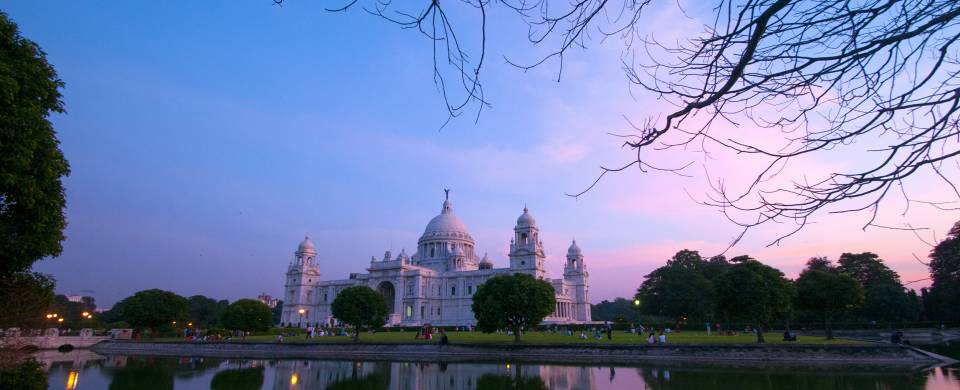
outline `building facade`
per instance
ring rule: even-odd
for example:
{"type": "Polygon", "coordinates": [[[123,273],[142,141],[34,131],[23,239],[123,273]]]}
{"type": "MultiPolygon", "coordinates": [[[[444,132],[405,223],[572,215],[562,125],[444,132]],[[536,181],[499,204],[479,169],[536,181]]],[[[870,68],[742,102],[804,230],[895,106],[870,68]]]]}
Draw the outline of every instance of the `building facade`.
{"type": "Polygon", "coordinates": [[[466,226],[454,213],[448,192],[440,213],[429,222],[418,242],[416,252],[410,257],[403,251],[395,257],[388,250],[382,259],[372,258],[366,273],[352,273],[348,279],[322,281],[316,247],[307,236],[299,245],[286,274],[281,324],[304,327],[308,324],[332,325],[336,323],[331,312],[331,304],[338,293],[349,286],[364,285],[383,293],[389,313],[387,326],[417,326],[425,324],[440,326],[463,326],[477,323],[471,309],[472,297],[478,286],[495,275],[525,273],[550,282],[556,293],[556,310],[543,321],[549,323],[582,323],[591,321],[588,275],[581,250],[574,240],[569,247],[562,277],[551,279],[544,268],[546,257],[536,221],[525,207],[514,228],[514,235],[509,247],[509,267],[496,269],[486,255],[481,258],[475,253],[475,243],[466,226]]]}

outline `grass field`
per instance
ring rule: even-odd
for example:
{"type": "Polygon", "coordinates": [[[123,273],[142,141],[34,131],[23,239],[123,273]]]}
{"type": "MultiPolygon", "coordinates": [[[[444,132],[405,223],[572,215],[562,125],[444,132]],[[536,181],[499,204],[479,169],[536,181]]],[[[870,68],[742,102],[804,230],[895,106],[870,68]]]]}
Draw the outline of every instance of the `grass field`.
{"type": "MultiPolygon", "coordinates": [[[[622,345],[629,344],[640,345],[646,343],[646,337],[622,332],[614,332],[612,340],[608,340],[605,336],[598,340],[591,335],[585,340],[580,339],[578,332],[573,336],[544,332],[533,332],[522,335],[522,344],[591,344],[598,345],[609,344],[622,345]]],[[[708,335],[704,332],[689,331],[669,334],[667,338],[667,344],[755,344],[757,338],[752,334],[739,334],[734,336],[708,335]]],[[[479,332],[447,332],[450,344],[513,344],[513,337],[508,335],[486,334],[479,332]]],[[[414,339],[415,332],[392,332],[362,333],[359,341],[367,343],[439,343],[439,336],[431,340],[414,339]]],[[[810,336],[800,336],[798,342],[783,342],[781,333],[769,333],[765,336],[767,344],[848,344],[857,343],[856,341],[840,339],[828,341],[822,337],[810,336]]],[[[347,343],[353,341],[347,336],[328,336],[309,339],[302,335],[293,337],[284,337],[284,343],[347,343]]],[[[276,342],[276,336],[269,335],[248,336],[244,342],[276,342]]],[[[168,342],[183,342],[183,338],[159,338],[153,341],[168,342]]],[[[233,342],[242,341],[233,338],[233,342]]]]}

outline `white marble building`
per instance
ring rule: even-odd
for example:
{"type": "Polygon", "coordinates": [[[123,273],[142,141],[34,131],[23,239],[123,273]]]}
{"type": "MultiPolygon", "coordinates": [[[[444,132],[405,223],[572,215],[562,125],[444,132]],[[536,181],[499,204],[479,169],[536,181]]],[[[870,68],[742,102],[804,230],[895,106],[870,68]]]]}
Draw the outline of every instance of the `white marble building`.
{"type": "Polygon", "coordinates": [[[331,305],[338,292],[347,287],[358,285],[366,285],[381,292],[385,296],[390,314],[386,324],[396,326],[415,326],[426,324],[445,326],[461,326],[476,323],[471,309],[472,297],[478,286],[494,275],[518,273],[526,273],[548,281],[556,289],[556,311],[545,319],[544,323],[582,323],[592,320],[588,298],[588,274],[581,251],[575,241],[569,246],[562,278],[550,279],[544,267],[546,258],[536,222],[526,208],[517,220],[509,250],[510,267],[496,269],[485,254],[481,259],[475,252],[475,243],[466,226],[454,213],[448,194],[440,213],[430,221],[418,242],[416,253],[409,257],[404,251],[394,257],[388,250],[382,259],[372,259],[366,273],[351,273],[348,279],[322,281],[317,251],[309,237],[300,243],[286,274],[281,324],[304,327],[308,324],[335,324],[331,311],[331,305]]]}

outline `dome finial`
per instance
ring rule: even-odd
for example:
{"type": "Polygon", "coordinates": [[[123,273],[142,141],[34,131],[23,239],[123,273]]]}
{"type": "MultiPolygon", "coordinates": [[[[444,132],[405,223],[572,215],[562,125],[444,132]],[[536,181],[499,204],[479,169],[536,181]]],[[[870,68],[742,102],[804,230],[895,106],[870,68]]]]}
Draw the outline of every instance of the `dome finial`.
{"type": "Polygon", "coordinates": [[[445,200],[449,200],[449,195],[450,189],[444,189],[445,193],[445,200]]]}

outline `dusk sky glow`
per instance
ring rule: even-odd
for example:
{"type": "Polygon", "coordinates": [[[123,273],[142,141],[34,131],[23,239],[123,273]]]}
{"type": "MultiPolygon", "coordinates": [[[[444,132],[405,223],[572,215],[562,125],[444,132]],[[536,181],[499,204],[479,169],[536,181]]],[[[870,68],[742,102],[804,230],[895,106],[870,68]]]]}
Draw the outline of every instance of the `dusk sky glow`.
{"type": "MultiPolygon", "coordinates": [[[[491,107],[475,117],[459,117],[439,131],[447,115],[433,82],[429,41],[360,11],[332,15],[313,2],[291,2],[279,8],[267,0],[242,2],[7,2],[1,7],[27,37],[40,45],[66,85],[63,92],[67,113],[52,118],[73,173],[66,179],[68,228],[62,256],[35,263],[35,270],[55,275],[58,293],[93,295],[103,307],[142,289],[161,288],[187,296],[197,294],[233,300],[265,293],[280,297],[287,265],[305,233],[316,243],[323,279],[345,278],[388,250],[413,252],[427,222],[440,211],[444,188],[451,188],[453,207],[470,229],[480,254],[487,252],[497,267],[505,266],[512,229],[525,204],[537,219],[547,251],[549,272],[559,275],[570,239],[577,238],[590,273],[592,302],[632,295],[644,276],[681,248],[712,255],[722,251],[739,230],[716,210],[693,202],[708,191],[707,181],[723,177],[730,186],[749,181],[756,163],[721,153],[705,164],[705,156],[693,150],[668,156],[665,165],[694,161],[687,177],[634,170],[606,177],[597,188],[577,199],[564,194],[585,189],[603,166],[626,163],[632,156],[611,133],[629,132],[624,116],[638,123],[673,106],[629,86],[621,68],[619,43],[612,39],[569,55],[559,84],[555,64],[525,72],[504,63],[504,58],[530,62],[550,49],[529,46],[524,27],[508,14],[491,16],[489,61],[481,77],[491,107]]],[[[930,248],[911,232],[873,228],[861,230],[869,215],[820,213],[810,226],[776,246],[765,246],[792,228],[789,224],[763,226],[752,232],[726,255],[749,254],[795,278],[809,257],[821,255],[835,259],[843,252],[876,251],[906,282],[927,278],[927,268],[913,257],[925,260],[930,248]]],[[[905,214],[903,197],[895,193],[883,204],[878,224],[931,228],[918,233],[925,240],[941,239],[960,214],[914,203],[905,214]]],[[[840,151],[793,161],[773,183],[853,165],[872,157],[840,151]]],[[[664,2],[646,24],[668,39],[697,31],[702,22],[684,16],[674,2],[664,2]]],[[[905,182],[912,196],[955,201],[950,188],[925,172],[905,182]]],[[[777,140],[772,131],[728,126],[724,131],[777,140]]],[[[710,13],[688,1],[682,3],[689,17],[710,13]]]]}

